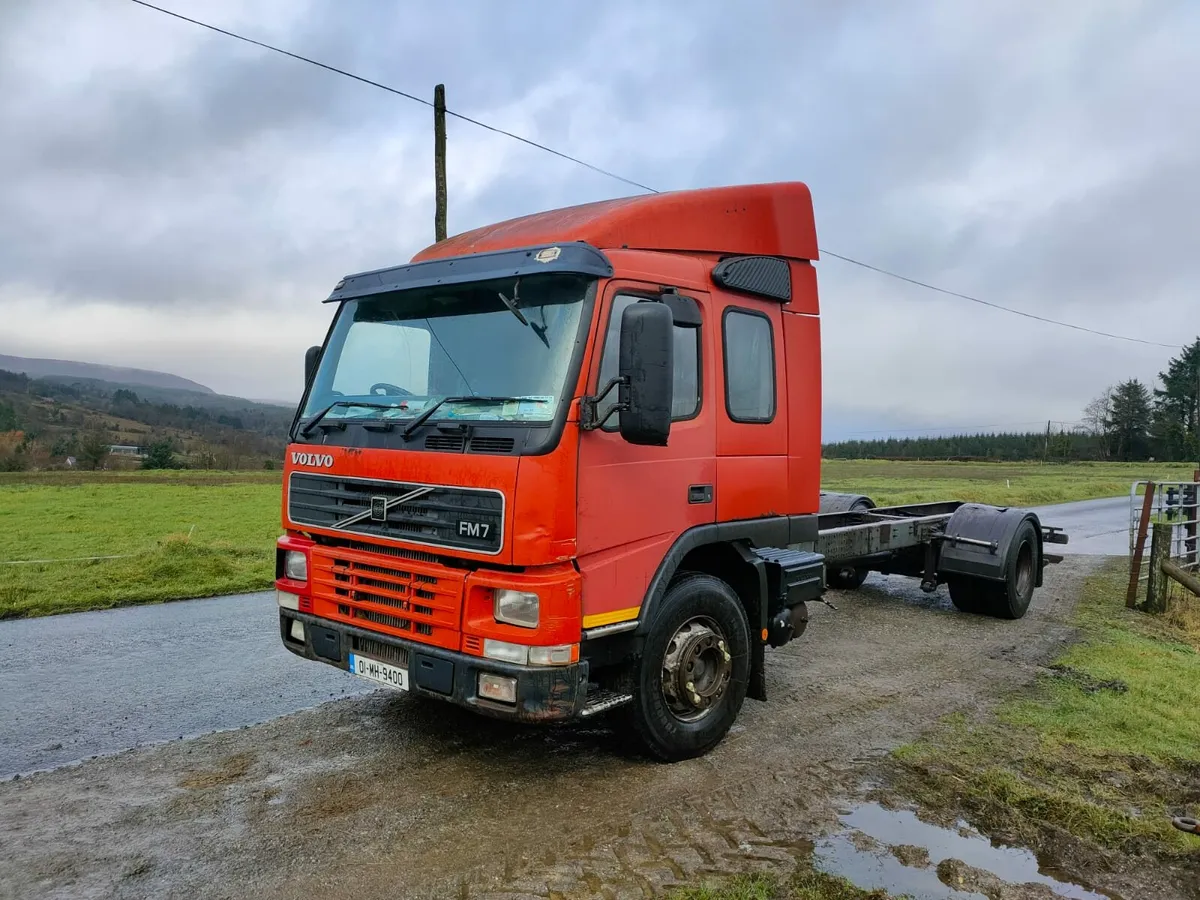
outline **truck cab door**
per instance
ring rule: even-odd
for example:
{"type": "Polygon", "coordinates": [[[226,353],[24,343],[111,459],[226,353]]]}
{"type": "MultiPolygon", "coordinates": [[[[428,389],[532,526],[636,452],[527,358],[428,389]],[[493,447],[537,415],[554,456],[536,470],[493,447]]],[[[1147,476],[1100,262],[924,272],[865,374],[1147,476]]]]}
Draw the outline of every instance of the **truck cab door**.
{"type": "Polygon", "coordinates": [[[714,366],[720,374],[718,396],[711,406],[717,407],[716,442],[717,470],[716,512],[720,522],[755,519],[794,512],[789,485],[788,430],[788,381],[782,334],[782,314],[780,305],[742,296],[713,296],[719,351],[714,354],[714,366]]]}
{"type": "MultiPolygon", "coordinates": [[[[680,288],[679,293],[698,302],[702,322],[700,328],[675,327],[673,421],[667,447],[640,446],[626,443],[618,432],[618,412],[601,427],[580,434],[578,481],[578,562],[583,578],[583,628],[594,628],[636,618],[649,583],[667,551],[681,533],[694,526],[716,521],[716,441],[714,404],[706,402],[704,386],[714,384],[714,340],[707,292],[680,288]]],[[[587,393],[595,395],[617,374],[621,314],[628,305],[659,294],[663,286],[627,281],[609,282],[599,312],[599,334],[587,382],[587,393]]],[[[615,388],[597,408],[602,419],[618,399],[615,388]]]]}

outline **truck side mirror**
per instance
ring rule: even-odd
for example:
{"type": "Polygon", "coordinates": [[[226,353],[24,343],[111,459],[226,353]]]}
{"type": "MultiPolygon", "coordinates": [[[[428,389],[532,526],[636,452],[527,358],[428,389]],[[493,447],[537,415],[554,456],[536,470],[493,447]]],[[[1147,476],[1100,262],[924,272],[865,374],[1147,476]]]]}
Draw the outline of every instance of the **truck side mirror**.
{"type": "Polygon", "coordinates": [[[312,346],[305,351],[305,386],[310,384],[315,373],[321,352],[321,346],[312,346]]]}
{"type": "Polygon", "coordinates": [[[627,307],[622,314],[619,349],[619,376],[620,433],[628,443],[640,445],[666,446],[671,428],[673,389],[673,314],[666,304],[659,302],[636,302],[627,307]]]}

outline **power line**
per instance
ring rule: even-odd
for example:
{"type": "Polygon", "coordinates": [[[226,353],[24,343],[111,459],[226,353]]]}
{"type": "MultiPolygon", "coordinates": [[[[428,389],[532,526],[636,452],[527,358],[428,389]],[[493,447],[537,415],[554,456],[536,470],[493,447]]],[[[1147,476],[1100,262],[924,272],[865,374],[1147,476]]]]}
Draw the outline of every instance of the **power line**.
{"type": "MultiPolygon", "coordinates": [[[[1163,343],[1101,331],[1037,315],[936,286],[820,247],[821,253],[850,264],[936,292],[1034,320],[1108,338],[1178,350],[1179,345],[1163,343]]],[[[432,102],[416,95],[316,60],[176,12],[143,0],[129,0],[140,6],[211,31],[288,57],[382,90],[432,108],[432,102]]],[[[535,148],[620,182],[653,194],[662,193],[659,190],[533,140],[447,108],[445,114],[460,120],[535,148]]]]}
{"type": "Polygon", "coordinates": [[[1101,331],[1070,323],[1052,319],[1005,306],[937,286],[890,271],[873,265],[820,248],[821,253],[848,263],[936,292],[1045,323],[1057,325],[1099,336],[1154,346],[1178,349],[1179,345],[1163,343],[1101,331]]]}
{"type": "MultiPolygon", "coordinates": [[[[184,15],[142,0],[129,0],[140,6],[220,34],[318,67],[432,108],[433,102],[415,95],[319,61],[184,15]]],[[[660,193],[654,189],[613,172],[535,141],[454,111],[447,109],[446,114],[484,129],[507,137],[650,193],[660,193]]]]}

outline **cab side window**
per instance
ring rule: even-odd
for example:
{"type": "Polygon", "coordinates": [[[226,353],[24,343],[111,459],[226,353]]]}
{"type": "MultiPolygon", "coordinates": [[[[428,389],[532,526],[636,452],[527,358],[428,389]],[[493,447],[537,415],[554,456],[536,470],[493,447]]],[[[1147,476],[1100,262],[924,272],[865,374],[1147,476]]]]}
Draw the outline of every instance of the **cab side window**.
{"type": "Polygon", "coordinates": [[[768,317],[758,312],[730,307],[725,310],[722,322],[727,413],[730,419],[740,423],[769,423],[774,419],[776,403],[775,365],[772,323],[768,317]]]}
{"type": "MultiPolygon", "coordinates": [[[[673,330],[674,335],[673,422],[694,418],[699,412],[701,403],[700,342],[701,329],[675,326],[673,330]]],[[[621,316],[629,305],[645,298],[619,293],[613,300],[602,352],[597,390],[602,390],[618,373],[618,360],[621,316]]],[[[597,408],[598,416],[601,420],[618,401],[615,387],[597,408]]],[[[605,430],[616,430],[619,426],[619,411],[604,426],[605,430]]]]}

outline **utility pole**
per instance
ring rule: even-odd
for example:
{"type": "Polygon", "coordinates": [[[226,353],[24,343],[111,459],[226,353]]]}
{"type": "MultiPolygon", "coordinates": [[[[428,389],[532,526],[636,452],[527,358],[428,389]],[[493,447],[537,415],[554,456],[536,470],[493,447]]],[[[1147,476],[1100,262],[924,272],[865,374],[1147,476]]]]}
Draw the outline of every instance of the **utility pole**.
{"type": "Polygon", "coordinates": [[[435,147],[434,151],[435,171],[435,242],[445,241],[447,234],[446,136],[446,119],[445,86],[439,83],[434,90],[434,125],[435,147]]]}

